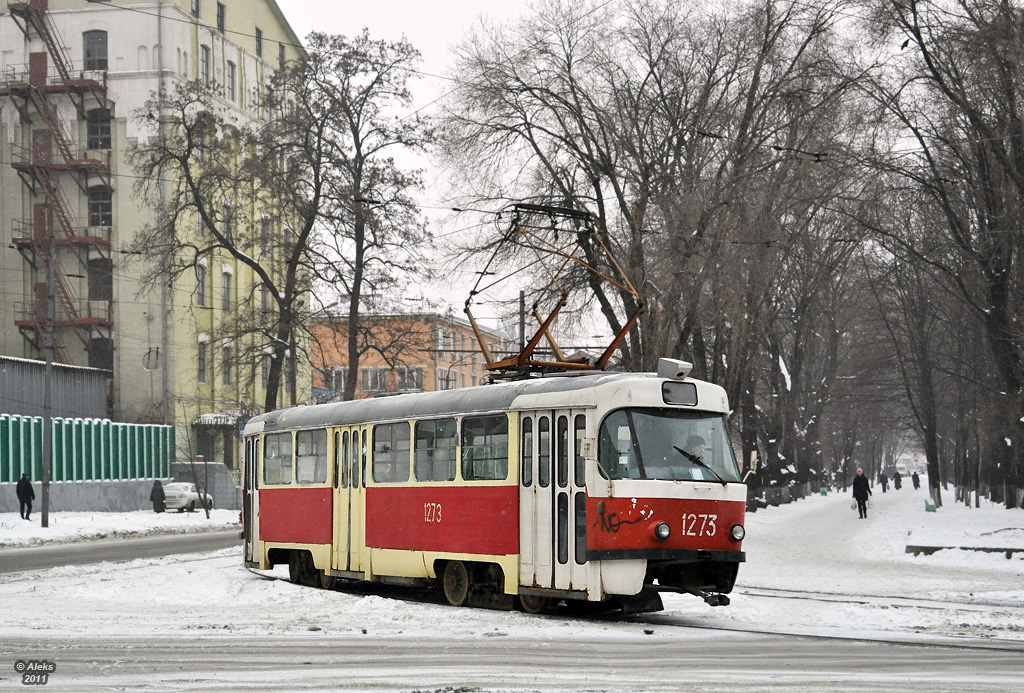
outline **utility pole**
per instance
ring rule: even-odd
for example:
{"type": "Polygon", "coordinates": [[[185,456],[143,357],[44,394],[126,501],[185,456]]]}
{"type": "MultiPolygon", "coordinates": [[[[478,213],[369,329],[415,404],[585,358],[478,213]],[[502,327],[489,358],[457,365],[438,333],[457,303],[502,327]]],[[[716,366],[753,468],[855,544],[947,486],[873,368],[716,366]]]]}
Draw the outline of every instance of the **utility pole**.
{"type": "Polygon", "coordinates": [[[54,298],[55,268],[55,235],[47,223],[48,237],[48,263],[46,320],[45,331],[45,347],[46,355],[44,379],[43,430],[42,457],[41,527],[48,528],[49,493],[51,462],[52,375],[53,348],[54,298]]]}

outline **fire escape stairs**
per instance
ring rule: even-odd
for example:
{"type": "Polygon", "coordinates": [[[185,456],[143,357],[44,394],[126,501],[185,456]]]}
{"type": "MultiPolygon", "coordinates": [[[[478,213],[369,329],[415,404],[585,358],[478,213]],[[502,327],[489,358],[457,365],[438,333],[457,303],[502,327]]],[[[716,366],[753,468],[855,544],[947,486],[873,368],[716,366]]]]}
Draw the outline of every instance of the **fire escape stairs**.
{"type": "MultiPolygon", "coordinates": [[[[85,267],[88,261],[87,248],[91,245],[109,245],[109,240],[77,233],[70,205],[54,176],[59,171],[69,172],[82,192],[88,196],[91,176],[99,177],[101,187],[111,188],[109,154],[105,160],[87,156],[76,156],[72,146],[73,142],[50,98],[50,94],[67,94],[81,119],[86,117],[85,96],[91,94],[101,108],[108,109],[105,71],[102,82],[79,75],[73,78],[71,59],[48,15],[48,0],[30,0],[8,4],[11,16],[28,40],[35,33],[46,47],[46,53],[36,57],[27,82],[10,78],[4,90],[15,104],[23,125],[32,125],[31,103],[50,135],[42,154],[33,147],[25,161],[13,161],[12,165],[32,193],[42,192],[45,198],[47,212],[42,223],[37,219],[30,234],[14,238],[19,247],[29,246],[34,256],[30,261],[38,277],[48,277],[50,259],[48,246],[55,222],[65,240],[85,267]],[[59,84],[47,84],[46,57],[51,59],[59,77],[59,84]],[[60,161],[53,161],[48,150],[50,141],[56,146],[60,161]]],[[[109,325],[109,317],[82,315],[77,296],[68,283],[66,273],[58,260],[53,262],[55,309],[59,307],[64,319],[54,317],[54,326],[70,326],[85,346],[89,347],[89,327],[97,325],[109,325]]],[[[17,319],[17,325],[27,340],[40,351],[45,345],[47,281],[36,282],[34,301],[30,319],[17,319]]],[[[53,334],[55,358],[67,363],[66,351],[57,334],[53,334]]]]}

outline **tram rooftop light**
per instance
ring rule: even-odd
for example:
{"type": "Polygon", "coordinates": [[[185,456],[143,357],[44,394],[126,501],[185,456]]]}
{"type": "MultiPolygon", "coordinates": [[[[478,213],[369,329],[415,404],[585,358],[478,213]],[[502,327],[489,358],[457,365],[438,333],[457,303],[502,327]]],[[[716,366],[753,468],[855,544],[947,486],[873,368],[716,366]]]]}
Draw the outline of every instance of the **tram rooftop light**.
{"type": "Polygon", "coordinates": [[[688,362],[674,359],[662,358],[658,362],[658,367],[657,372],[657,376],[675,380],[684,380],[688,375],[692,369],[693,365],[688,362]]]}

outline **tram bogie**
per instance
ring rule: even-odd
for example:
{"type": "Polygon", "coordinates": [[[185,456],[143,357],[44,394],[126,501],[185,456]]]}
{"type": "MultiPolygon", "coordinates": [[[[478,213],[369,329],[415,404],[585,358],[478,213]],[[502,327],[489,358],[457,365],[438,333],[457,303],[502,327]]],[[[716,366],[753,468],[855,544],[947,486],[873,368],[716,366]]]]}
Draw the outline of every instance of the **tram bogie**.
{"type": "Polygon", "coordinates": [[[329,588],[339,579],[435,586],[452,605],[516,606],[529,613],[541,613],[560,603],[635,612],[661,609],[660,592],[689,592],[712,604],[726,604],[740,564],[746,495],[724,425],[728,405],[721,387],[683,377],[600,373],[566,377],[548,377],[446,392],[423,393],[281,410],[253,418],[243,431],[245,472],[243,507],[246,566],[263,569],[286,563],[293,582],[329,588]]]}

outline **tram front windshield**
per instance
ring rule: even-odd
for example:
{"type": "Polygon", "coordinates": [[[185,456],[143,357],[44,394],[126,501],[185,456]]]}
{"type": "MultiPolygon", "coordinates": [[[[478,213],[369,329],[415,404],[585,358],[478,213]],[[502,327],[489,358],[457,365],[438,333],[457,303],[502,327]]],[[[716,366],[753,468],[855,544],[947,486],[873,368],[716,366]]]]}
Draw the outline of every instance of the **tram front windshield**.
{"type": "Polygon", "coordinates": [[[598,455],[602,475],[612,479],[636,479],[735,482],[741,479],[727,434],[724,416],[702,412],[649,408],[629,408],[611,412],[602,423],[599,436],[598,455]]]}

